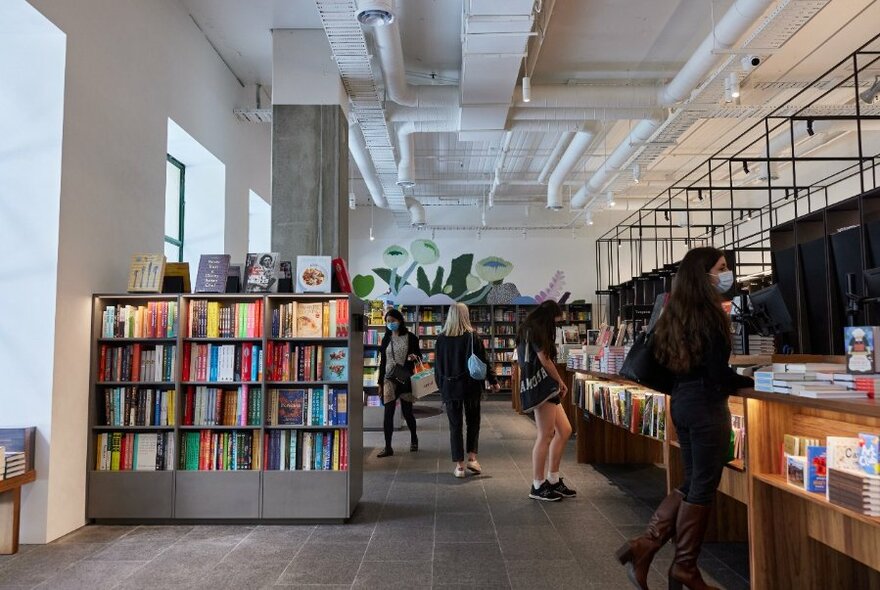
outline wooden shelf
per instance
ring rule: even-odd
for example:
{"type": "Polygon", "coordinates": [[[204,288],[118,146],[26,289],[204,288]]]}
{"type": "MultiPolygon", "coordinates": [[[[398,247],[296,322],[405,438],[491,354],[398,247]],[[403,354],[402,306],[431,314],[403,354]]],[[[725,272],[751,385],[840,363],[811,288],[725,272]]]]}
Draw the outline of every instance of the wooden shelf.
{"type": "Polygon", "coordinates": [[[736,392],[738,396],[745,398],[785,404],[798,407],[871,417],[880,419],[880,404],[875,400],[866,398],[862,399],[843,400],[810,398],[787,394],[782,394],[757,391],[753,389],[743,389],[736,392]]]}
{"type": "Polygon", "coordinates": [[[317,343],[330,342],[343,344],[347,344],[349,338],[339,337],[283,337],[273,336],[268,338],[269,341],[278,342],[287,342],[317,343]]]}
{"type": "Polygon", "coordinates": [[[132,338],[110,337],[103,337],[98,339],[98,342],[103,344],[118,343],[122,344],[139,343],[157,344],[166,343],[174,343],[177,341],[177,337],[154,338],[132,338]]]}
{"type": "Polygon", "coordinates": [[[259,430],[263,427],[260,425],[247,425],[241,426],[219,425],[180,425],[180,430],[188,431],[197,430],[222,430],[226,431],[237,430],[259,430]]]}
{"type": "Polygon", "coordinates": [[[173,387],[177,384],[172,381],[150,382],[115,381],[100,381],[95,384],[102,387],[127,387],[131,386],[148,387],[161,387],[165,386],[169,387],[173,387]]]}
{"type": "Polygon", "coordinates": [[[230,337],[217,337],[213,338],[203,337],[185,337],[184,342],[205,343],[239,343],[258,342],[262,342],[263,338],[261,337],[246,337],[242,338],[230,337]]]}
{"type": "Polygon", "coordinates": [[[34,482],[36,479],[36,470],[26,471],[24,474],[12,478],[0,480],[0,493],[19,487],[25,484],[34,482]]]}
{"type": "Polygon", "coordinates": [[[177,427],[174,425],[150,426],[137,426],[139,425],[121,426],[95,425],[97,426],[93,426],[93,430],[98,431],[172,431],[177,427]]]}
{"type": "Polygon", "coordinates": [[[868,516],[841,506],[832,503],[827,500],[824,494],[809,492],[802,488],[788,484],[785,476],[774,474],[755,474],[754,477],[757,481],[770,485],[799,497],[810,501],[824,508],[833,510],[842,514],[848,517],[873,526],[880,527],[880,517],[876,517],[868,516]]]}
{"type": "Polygon", "coordinates": [[[271,430],[343,430],[347,430],[349,425],[266,425],[264,429],[271,430]]]}
{"type": "Polygon", "coordinates": [[[303,387],[322,386],[326,385],[331,386],[347,386],[349,381],[267,381],[265,384],[270,387],[303,387]]]}
{"type": "Polygon", "coordinates": [[[205,381],[200,382],[198,381],[183,381],[181,384],[185,386],[207,386],[211,387],[236,386],[246,385],[253,386],[258,386],[264,383],[261,381],[213,381],[209,382],[205,381]]]}

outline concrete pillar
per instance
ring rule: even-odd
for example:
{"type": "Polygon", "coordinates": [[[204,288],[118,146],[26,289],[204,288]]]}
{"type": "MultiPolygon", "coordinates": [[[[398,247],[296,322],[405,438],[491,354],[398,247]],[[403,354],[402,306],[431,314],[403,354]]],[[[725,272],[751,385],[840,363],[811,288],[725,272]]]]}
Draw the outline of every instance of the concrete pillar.
{"type": "Polygon", "coordinates": [[[295,261],[297,255],[328,255],[348,258],[348,123],[339,105],[274,105],[273,110],[272,161],[272,250],[281,253],[281,260],[295,261]]]}
{"type": "Polygon", "coordinates": [[[324,30],[281,29],[273,31],[272,216],[272,250],[281,253],[281,260],[295,261],[297,255],[328,255],[348,258],[348,126],[346,114],[340,105],[348,103],[324,30]]]}

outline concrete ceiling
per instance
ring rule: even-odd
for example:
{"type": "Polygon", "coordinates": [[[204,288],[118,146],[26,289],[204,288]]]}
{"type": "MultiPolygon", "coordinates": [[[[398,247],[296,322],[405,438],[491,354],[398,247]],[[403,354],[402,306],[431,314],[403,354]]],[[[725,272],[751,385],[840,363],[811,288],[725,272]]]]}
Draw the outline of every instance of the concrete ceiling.
{"type": "MultiPolygon", "coordinates": [[[[713,20],[722,17],[733,0],[661,0],[641,1],[599,0],[545,0],[540,4],[553,7],[532,75],[533,84],[624,84],[660,86],[674,76],[711,29],[713,20]]],[[[790,25],[802,28],[780,49],[768,55],[762,64],[742,81],[742,106],[779,104],[874,35],[880,22],[880,0],[840,0],[830,3],[809,22],[790,25]]],[[[313,0],[180,0],[236,75],[245,83],[271,84],[271,29],[276,28],[322,28],[313,0]]],[[[499,158],[499,141],[461,141],[455,132],[418,134],[415,145],[417,184],[412,194],[433,203],[473,202],[484,198],[499,158]]],[[[415,84],[459,84],[462,70],[462,0],[396,0],[408,80],[415,84]]],[[[655,178],[670,179],[691,169],[759,119],[745,116],[699,119],[642,172],[655,178]]],[[[559,139],[560,131],[514,133],[502,172],[508,180],[498,191],[495,204],[520,204],[530,199],[535,206],[542,205],[547,188],[535,180],[559,139]]],[[[606,153],[614,148],[637,121],[610,121],[569,176],[565,194],[602,165],[606,153]]],[[[622,187],[620,197],[643,198],[657,194],[666,180],[622,187]]],[[[504,0],[469,0],[481,10],[504,9],[504,0]]],[[[359,202],[366,203],[368,196],[352,165],[353,188],[359,202]]],[[[842,105],[852,98],[845,92],[827,99],[842,105]]],[[[462,219],[473,218],[473,209],[462,209],[462,219]]],[[[806,4],[812,0],[790,0],[806,4]]]]}

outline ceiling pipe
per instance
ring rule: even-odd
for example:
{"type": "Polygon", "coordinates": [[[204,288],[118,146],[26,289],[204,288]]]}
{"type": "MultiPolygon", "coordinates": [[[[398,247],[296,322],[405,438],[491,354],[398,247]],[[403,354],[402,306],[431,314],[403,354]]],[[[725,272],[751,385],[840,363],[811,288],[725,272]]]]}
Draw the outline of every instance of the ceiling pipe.
{"type": "MultiPolygon", "coordinates": [[[[673,79],[657,92],[657,102],[661,105],[669,106],[686,99],[697,86],[711,71],[721,57],[715,50],[729,50],[766,10],[773,0],[736,0],[673,79]]],[[[638,150],[640,145],[648,141],[662,124],[659,119],[645,119],[635,126],[629,135],[615,149],[606,161],[581,188],[572,200],[572,208],[591,207],[605,186],[638,150]]]]}
{"type": "Polygon", "coordinates": [[[582,130],[575,134],[549,178],[547,188],[547,201],[546,208],[554,210],[559,210],[563,208],[563,201],[561,188],[565,179],[589,147],[595,135],[595,130],[591,128],[582,130]]]}
{"type": "Polygon", "coordinates": [[[575,132],[569,132],[563,132],[555,147],[546,161],[544,166],[538,175],[537,182],[543,184],[547,182],[547,178],[564,151],[568,146],[575,135],[575,132]]]}
{"type": "Polygon", "coordinates": [[[660,106],[657,87],[653,85],[636,86],[619,84],[621,85],[591,85],[587,86],[569,85],[531,85],[531,99],[528,103],[522,100],[521,88],[515,91],[514,106],[518,108],[542,108],[547,109],[570,108],[619,108],[623,107],[640,108],[656,108],[660,106]]]}
{"type": "Polygon", "coordinates": [[[361,174],[374,203],[377,207],[384,208],[388,208],[388,203],[376,172],[367,150],[364,138],[359,125],[355,122],[351,122],[349,126],[349,150],[361,174]]]}
{"type": "Polygon", "coordinates": [[[592,107],[588,108],[512,108],[509,119],[513,121],[546,121],[550,122],[557,121],[597,121],[630,120],[664,117],[666,113],[663,109],[648,107],[592,107]]]}
{"type": "Polygon", "coordinates": [[[410,214],[411,225],[418,228],[423,227],[427,224],[426,219],[426,213],[424,208],[419,201],[412,197],[406,197],[405,200],[406,206],[410,214]]]}

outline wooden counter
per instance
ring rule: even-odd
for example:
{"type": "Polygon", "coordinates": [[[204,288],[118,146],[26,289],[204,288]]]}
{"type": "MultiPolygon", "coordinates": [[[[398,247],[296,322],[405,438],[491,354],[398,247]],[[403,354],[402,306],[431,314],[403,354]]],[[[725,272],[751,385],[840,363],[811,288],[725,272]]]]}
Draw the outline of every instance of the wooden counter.
{"type": "Polygon", "coordinates": [[[21,486],[36,481],[36,472],[32,470],[19,476],[8,479],[0,480],[0,555],[15,554],[18,550],[19,540],[21,494],[21,486]]]}

